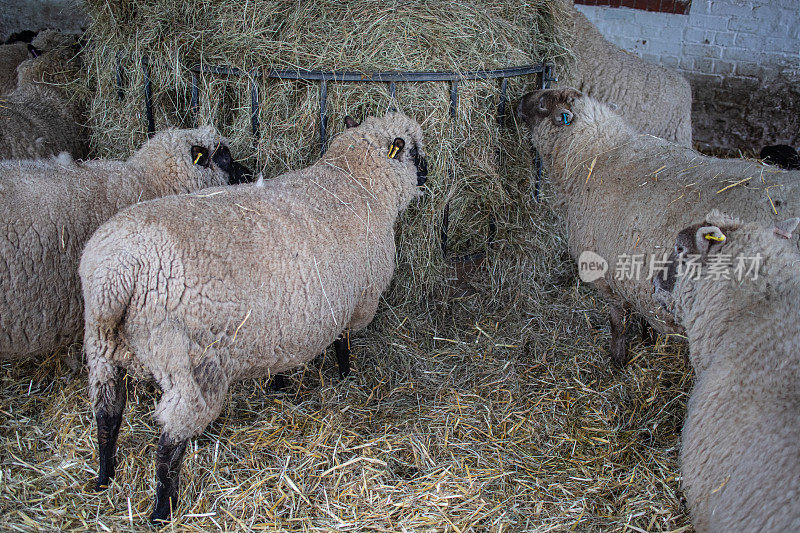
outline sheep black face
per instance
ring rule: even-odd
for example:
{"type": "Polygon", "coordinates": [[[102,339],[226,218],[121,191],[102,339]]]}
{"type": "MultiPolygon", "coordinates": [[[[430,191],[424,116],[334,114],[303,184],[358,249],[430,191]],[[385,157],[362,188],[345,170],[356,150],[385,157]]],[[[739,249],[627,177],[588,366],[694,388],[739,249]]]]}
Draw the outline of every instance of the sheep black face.
{"type": "MultiPolygon", "coordinates": [[[[416,143],[410,148],[409,154],[417,170],[417,186],[423,186],[427,180],[427,159],[422,155],[420,155],[416,143]]],[[[406,144],[404,139],[398,137],[391,143],[387,154],[389,158],[397,158],[403,150],[406,144]]]]}
{"type": "Polygon", "coordinates": [[[764,160],[766,163],[775,165],[788,170],[800,169],[800,156],[797,151],[793,147],[786,145],[772,145],[763,147],[760,153],[760,158],[764,160]]]}
{"type": "Polygon", "coordinates": [[[212,162],[220,169],[228,175],[228,180],[229,184],[240,184],[248,181],[252,178],[253,174],[250,169],[234,160],[228,147],[223,144],[219,144],[212,151],[200,146],[194,145],[191,150],[192,163],[208,168],[212,162]]]}
{"type": "Polygon", "coordinates": [[[575,100],[584,95],[572,87],[563,89],[548,89],[527,93],[521,98],[517,108],[518,116],[533,130],[541,121],[549,118],[557,126],[570,126],[574,117],[572,109],[575,100]]]}
{"type": "Polygon", "coordinates": [[[426,183],[427,179],[428,166],[426,158],[422,155],[419,154],[416,144],[410,149],[410,154],[412,158],[417,169],[417,186],[422,186],[426,183]]]}

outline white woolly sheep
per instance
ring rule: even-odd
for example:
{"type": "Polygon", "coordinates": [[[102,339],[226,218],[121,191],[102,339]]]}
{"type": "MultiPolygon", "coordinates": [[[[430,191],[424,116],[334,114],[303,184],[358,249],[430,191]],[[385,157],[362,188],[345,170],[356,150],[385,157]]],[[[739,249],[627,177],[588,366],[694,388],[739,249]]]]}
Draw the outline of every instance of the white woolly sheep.
{"type": "Polygon", "coordinates": [[[645,259],[661,256],[671,249],[672,235],[714,207],[754,221],[765,221],[800,214],[800,175],[750,161],[707,157],[690,148],[636,131],[606,105],[569,88],[527,93],[519,103],[518,112],[530,127],[532,141],[541,155],[558,204],[565,214],[571,254],[576,261],[585,250],[595,252],[611,263],[611,269],[593,283],[608,302],[611,322],[611,355],[614,362],[622,365],[627,360],[625,342],[625,310],[632,308],[646,317],[649,323],[663,333],[682,331],[652,298],[652,286],[648,281],[649,262],[640,276],[619,276],[612,263],[624,254],[644,254],[645,259]]]}
{"type": "Polygon", "coordinates": [[[83,330],[83,309],[78,276],[78,265],[83,246],[97,227],[123,207],[140,201],[173,194],[191,192],[205,187],[241,181],[242,167],[233,161],[223,138],[211,126],[194,130],[170,130],[157,134],[126,161],[99,160],[76,163],[66,154],[47,160],[0,161],[0,359],[30,357],[50,353],[62,346],[78,339],[83,330]]]}
{"type": "Polygon", "coordinates": [[[114,454],[125,401],[124,371],[137,377],[154,379],[163,391],[154,416],[163,427],[156,457],[157,489],[152,520],[166,519],[177,504],[179,473],[186,444],[218,416],[230,384],[240,379],[279,372],[300,365],[322,352],[346,328],[356,331],[365,327],[375,315],[379,297],[389,284],[395,268],[394,222],[416,194],[425,172],[421,126],[403,114],[389,113],[383,119],[371,118],[335,137],[325,155],[310,167],[252,185],[202,191],[182,198],[164,198],[129,207],[104,224],[88,242],[79,267],[86,307],[85,349],[89,371],[89,387],[97,418],[100,465],[98,491],[114,476],[114,454]]]}
{"type": "Polygon", "coordinates": [[[30,54],[26,43],[16,42],[17,43],[0,45],[0,95],[3,95],[13,90],[17,84],[17,66],[21,63],[29,58],[30,54]]]}
{"type": "Polygon", "coordinates": [[[32,43],[35,48],[43,51],[37,57],[23,61],[17,68],[18,75],[16,88],[3,97],[3,102],[0,108],[0,159],[36,159],[68,152],[74,159],[85,158],[89,149],[89,131],[85,126],[86,116],[84,103],[67,92],[63,86],[80,66],[78,57],[74,52],[75,36],[67,36],[48,30],[39,33],[32,43]]]}
{"type": "Polygon", "coordinates": [[[792,234],[800,221],[798,217],[774,224],[743,223],[714,211],[702,221],[678,233],[669,274],[653,278],[659,300],[667,304],[685,328],[696,379],[688,404],[682,435],[681,463],[683,487],[697,533],[740,531],[777,532],[800,531],[800,422],[797,415],[800,408],[800,322],[797,311],[800,300],[800,254],[792,234]],[[728,280],[718,276],[722,263],[732,265],[728,280]]]}
{"type": "Polygon", "coordinates": [[[633,54],[621,49],[605,39],[593,24],[569,2],[567,8],[570,20],[567,24],[568,45],[575,55],[575,63],[559,76],[565,85],[575,87],[589,96],[606,103],[616,105],[618,112],[634,129],[691,147],[692,139],[691,108],[692,96],[690,83],[677,72],[648,62],[633,54]]]}

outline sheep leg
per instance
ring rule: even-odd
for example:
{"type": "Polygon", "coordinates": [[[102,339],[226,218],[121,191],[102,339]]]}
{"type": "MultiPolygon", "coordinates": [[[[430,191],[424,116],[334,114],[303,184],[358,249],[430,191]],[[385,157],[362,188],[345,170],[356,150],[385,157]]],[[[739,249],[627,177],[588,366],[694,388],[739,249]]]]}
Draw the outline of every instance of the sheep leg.
{"type": "Polygon", "coordinates": [[[641,335],[641,339],[642,343],[653,347],[656,343],[658,338],[658,334],[657,332],[644,317],[640,318],[641,335]]]}
{"type": "Polygon", "coordinates": [[[343,379],[348,376],[350,372],[349,359],[350,354],[349,341],[349,331],[345,330],[334,342],[334,346],[336,354],[337,362],[340,378],[343,379]]]}
{"type": "Polygon", "coordinates": [[[100,491],[108,487],[110,478],[113,478],[115,474],[117,441],[123,413],[126,401],[125,370],[118,369],[117,378],[106,384],[107,392],[100,397],[96,412],[97,429],[99,456],[99,470],[97,484],[95,490],[100,491]]]}
{"type": "Polygon", "coordinates": [[[166,432],[162,432],[159,442],[156,459],[157,486],[154,509],[150,517],[151,522],[155,522],[169,520],[172,510],[177,509],[180,468],[189,439],[173,440],[166,432]]]}
{"type": "Polygon", "coordinates": [[[611,338],[610,355],[613,363],[621,367],[627,363],[626,336],[626,313],[622,306],[614,303],[609,303],[609,313],[611,338]]]}

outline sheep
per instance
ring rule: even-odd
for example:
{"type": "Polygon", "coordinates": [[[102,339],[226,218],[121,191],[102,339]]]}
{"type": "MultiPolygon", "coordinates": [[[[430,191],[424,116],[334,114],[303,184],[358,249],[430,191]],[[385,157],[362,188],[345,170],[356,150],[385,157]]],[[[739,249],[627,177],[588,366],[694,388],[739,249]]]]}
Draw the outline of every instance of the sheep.
{"type": "Polygon", "coordinates": [[[0,45],[0,95],[3,95],[13,90],[17,84],[17,66],[24,61],[29,59],[30,55],[27,44],[20,42],[14,42],[16,43],[0,45]]]}
{"type": "Polygon", "coordinates": [[[762,148],[759,157],[769,164],[772,164],[788,170],[796,170],[800,169],[800,156],[795,148],[788,145],[770,145],[762,148]]]}
{"type": "Polygon", "coordinates": [[[83,310],[78,275],[79,258],[84,244],[98,227],[120,209],[136,202],[166,195],[189,192],[209,186],[241,181],[244,167],[233,161],[223,138],[211,126],[193,130],[168,130],[158,134],[148,141],[127,161],[99,160],[77,163],[66,154],[47,160],[0,161],[0,359],[34,358],[49,353],[80,338],[83,328],[83,310]]]}
{"type": "Polygon", "coordinates": [[[690,83],[677,72],[648,62],[631,53],[621,49],[605,39],[593,24],[579,11],[570,4],[565,7],[568,14],[565,35],[576,60],[561,75],[562,81],[603,102],[617,106],[619,114],[638,130],[687,146],[692,144],[691,108],[692,96],[690,83]]]}
{"type": "Polygon", "coordinates": [[[74,56],[74,48],[69,44],[75,41],[75,36],[67,36],[48,30],[39,33],[32,43],[35,49],[43,51],[39,56],[22,62],[17,68],[17,87],[5,96],[0,107],[0,123],[4,124],[0,131],[0,159],[32,159],[48,157],[66,151],[75,159],[86,158],[89,148],[89,133],[86,127],[86,107],[84,102],[70,94],[62,85],[69,81],[75,69],[79,67],[78,56],[74,56]]]}
{"type": "Polygon", "coordinates": [[[280,372],[310,360],[347,329],[358,332],[373,319],[381,293],[387,288],[395,268],[394,223],[424,182],[426,169],[421,126],[401,113],[388,113],[384,118],[370,118],[334,137],[326,154],[312,166],[254,184],[224,189],[209,189],[181,198],[162,198],[127,208],[99,228],[86,246],[80,265],[86,320],[84,345],[89,373],[89,391],[96,413],[100,466],[96,489],[102,490],[114,474],[114,454],[125,401],[124,373],[155,380],[163,392],[154,414],[162,428],[156,458],[157,488],[151,521],[165,520],[177,504],[180,465],[188,439],[198,435],[218,416],[230,384],[240,379],[280,372]]]}
{"type": "Polygon", "coordinates": [[[684,491],[696,531],[744,531],[777,532],[800,530],[800,428],[797,415],[800,404],[800,356],[800,324],[796,305],[800,299],[800,254],[792,236],[800,220],[795,218],[772,224],[745,223],[714,210],[700,222],[678,232],[667,275],[653,277],[657,296],[685,327],[696,378],[682,432],[681,465],[684,491]],[[713,265],[730,264],[729,279],[718,277],[713,265]],[[744,268],[735,270],[740,261],[744,268]]]}
{"type": "Polygon", "coordinates": [[[656,259],[671,248],[671,236],[714,206],[757,222],[800,213],[800,173],[784,171],[752,161],[719,159],[703,155],[690,148],[636,131],[606,105],[571,88],[528,92],[518,103],[518,114],[529,126],[532,142],[539,152],[555,190],[557,206],[565,213],[570,252],[577,261],[585,250],[596,253],[609,262],[626,254],[630,255],[598,279],[589,279],[608,302],[611,327],[611,356],[614,363],[622,365],[627,361],[624,332],[626,311],[632,308],[643,316],[660,333],[682,333],[682,328],[652,299],[652,287],[647,280],[650,262],[640,276],[625,267],[633,266],[634,254],[644,254],[643,259],[656,259]]]}

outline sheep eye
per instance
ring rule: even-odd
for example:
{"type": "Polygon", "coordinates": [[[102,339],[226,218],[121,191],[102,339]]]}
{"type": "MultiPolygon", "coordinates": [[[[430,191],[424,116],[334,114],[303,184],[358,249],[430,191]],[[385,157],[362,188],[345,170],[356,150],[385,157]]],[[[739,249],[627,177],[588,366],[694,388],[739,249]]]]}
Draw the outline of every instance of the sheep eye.
{"type": "Polygon", "coordinates": [[[208,167],[209,163],[209,150],[202,146],[194,145],[191,149],[191,157],[193,164],[198,165],[205,167],[208,167]]]}

